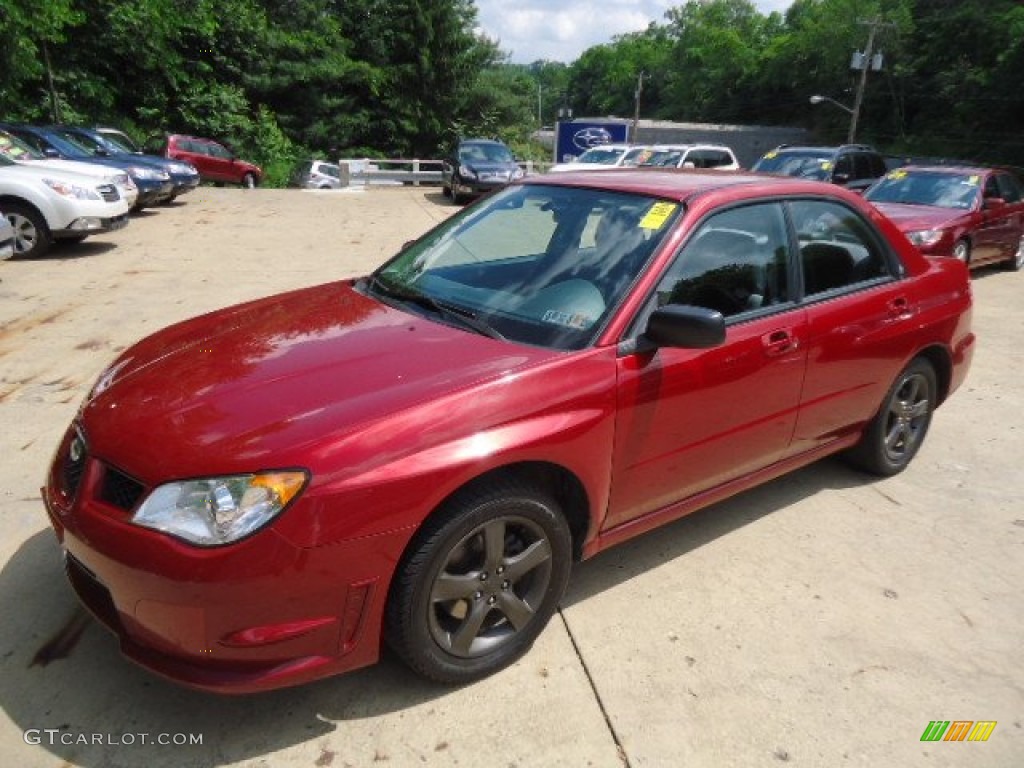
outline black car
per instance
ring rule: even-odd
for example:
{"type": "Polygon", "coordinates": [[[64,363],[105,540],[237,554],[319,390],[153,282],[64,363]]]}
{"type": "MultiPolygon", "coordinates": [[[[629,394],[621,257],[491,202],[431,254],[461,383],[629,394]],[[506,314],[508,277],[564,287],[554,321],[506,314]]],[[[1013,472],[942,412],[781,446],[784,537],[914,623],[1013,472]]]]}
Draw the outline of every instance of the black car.
{"type": "Polygon", "coordinates": [[[859,191],[866,189],[888,171],[883,156],[870,146],[859,144],[848,144],[839,146],[823,147],[783,145],[770,151],[754,164],[753,171],[825,181],[841,185],[859,191]]]}
{"type": "Polygon", "coordinates": [[[444,158],[442,172],[442,190],[444,195],[451,198],[457,205],[469,198],[492,191],[522,177],[524,173],[507,146],[499,141],[487,139],[467,139],[462,141],[444,158]]]}
{"type": "Polygon", "coordinates": [[[171,159],[157,155],[141,153],[137,148],[122,141],[116,136],[93,129],[74,126],[58,126],[53,129],[91,148],[99,157],[111,157],[119,159],[133,159],[142,160],[148,164],[161,168],[168,173],[174,186],[168,202],[178,196],[196,188],[200,182],[200,173],[192,164],[183,161],[171,159]]]}

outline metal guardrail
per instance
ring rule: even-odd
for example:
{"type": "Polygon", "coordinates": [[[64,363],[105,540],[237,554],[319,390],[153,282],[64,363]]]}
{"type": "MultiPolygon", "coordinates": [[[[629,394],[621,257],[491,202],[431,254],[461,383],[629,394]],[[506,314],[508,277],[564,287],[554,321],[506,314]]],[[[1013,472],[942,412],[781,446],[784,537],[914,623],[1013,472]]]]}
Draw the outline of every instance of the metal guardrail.
{"type": "MultiPolygon", "coordinates": [[[[411,184],[417,186],[424,184],[441,185],[443,161],[435,159],[342,159],[338,161],[341,170],[340,179],[343,187],[359,184],[411,184]]],[[[552,163],[536,163],[532,161],[518,163],[528,175],[545,172],[552,163]]]]}

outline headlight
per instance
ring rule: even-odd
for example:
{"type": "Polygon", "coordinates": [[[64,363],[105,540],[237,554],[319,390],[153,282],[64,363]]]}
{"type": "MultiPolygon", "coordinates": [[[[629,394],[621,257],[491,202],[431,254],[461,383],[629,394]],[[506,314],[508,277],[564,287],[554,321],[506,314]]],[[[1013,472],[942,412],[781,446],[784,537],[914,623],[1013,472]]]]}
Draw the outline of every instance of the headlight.
{"type": "Polygon", "coordinates": [[[476,177],[476,173],[471,167],[464,165],[459,165],[459,174],[464,177],[476,177]]]}
{"type": "Polygon", "coordinates": [[[66,197],[84,200],[101,200],[100,196],[95,190],[84,188],[62,180],[43,178],[43,183],[59,194],[66,197]]]}
{"type": "Polygon", "coordinates": [[[907,237],[915,246],[931,246],[936,244],[942,239],[944,232],[941,230],[936,230],[923,230],[908,232],[907,237]]]}
{"type": "Polygon", "coordinates": [[[174,163],[167,166],[172,173],[184,175],[195,175],[199,172],[195,168],[190,165],[182,163],[174,163]]]}
{"type": "Polygon", "coordinates": [[[236,541],[256,531],[270,522],[295,498],[305,485],[308,476],[302,471],[284,471],[179,481],[161,485],[150,494],[134,514],[132,523],[167,533],[199,546],[208,547],[223,545],[236,541]]]}
{"type": "Polygon", "coordinates": [[[128,169],[130,173],[138,178],[149,180],[167,181],[170,177],[168,173],[151,168],[137,166],[128,169]]]}

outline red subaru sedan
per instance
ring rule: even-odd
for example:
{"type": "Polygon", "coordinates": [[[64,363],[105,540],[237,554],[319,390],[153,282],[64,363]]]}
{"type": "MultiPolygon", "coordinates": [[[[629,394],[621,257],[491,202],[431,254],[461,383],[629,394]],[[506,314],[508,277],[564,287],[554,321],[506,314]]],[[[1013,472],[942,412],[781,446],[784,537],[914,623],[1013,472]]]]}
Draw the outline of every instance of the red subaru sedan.
{"type": "Polygon", "coordinates": [[[905,166],[889,172],[864,195],[898,226],[926,255],[955,257],[973,267],[998,264],[1014,272],[1024,268],[1024,188],[1014,175],[1007,170],[978,167],[943,166],[905,166]]]}
{"type": "Polygon", "coordinates": [[[965,380],[973,348],[970,283],[962,262],[925,259],[890,222],[857,195],[829,184],[794,179],[650,171],[564,173],[515,183],[444,221],[365,278],[340,281],[232,307],[167,328],[129,348],[102,373],[58,446],[42,496],[63,548],[68,579],[86,606],[117,635],[127,657],[187,686],[242,693],[294,684],[374,663],[386,641],[415,671],[440,682],[464,683],[494,672],[524,655],[557,608],[573,562],[827,455],[842,452],[866,471],[885,476],[905,470],[922,444],[936,408],[965,380]]]}

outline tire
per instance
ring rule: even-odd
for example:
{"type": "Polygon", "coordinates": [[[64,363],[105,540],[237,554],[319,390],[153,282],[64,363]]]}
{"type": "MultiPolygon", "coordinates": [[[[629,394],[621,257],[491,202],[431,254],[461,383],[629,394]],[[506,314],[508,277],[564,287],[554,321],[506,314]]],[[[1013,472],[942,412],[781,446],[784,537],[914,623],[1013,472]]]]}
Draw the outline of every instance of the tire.
{"type": "Polygon", "coordinates": [[[953,257],[969,266],[970,265],[971,251],[971,247],[970,242],[966,239],[961,239],[956,242],[953,248],[953,257]]]}
{"type": "Polygon", "coordinates": [[[521,483],[508,481],[456,498],[422,527],[397,568],[386,608],[385,639],[408,666],[428,679],[447,684],[462,684],[483,678],[513,663],[528,651],[553,614],[568,582],[571,560],[571,534],[558,504],[548,495],[521,483]]]}
{"type": "Polygon", "coordinates": [[[44,218],[32,207],[15,203],[5,203],[3,211],[15,232],[15,257],[24,258],[39,258],[48,252],[53,243],[53,239],[44,218]]]}
{"type": "Polygon", "coordinates": [[[450,195],[452,202],[456,205],[462,205],[466,202],[466,198],[457,192],[458,184],[457,176],[453,175],[451,179],[451,195],[450,195]]]}
{"type": "Polygon", "coordinates": [[[1003,263],[1004,268],[1009,271],[1020,271],[1024,266],[1024,235],[1022,235],[1018,243],[1017,249],[1013,257],[1003,263]]]}
{"type": "Polygon", "coordinates": [[[248,189],[252,189],[256,188],[258,181],[253,173],[246,173],[242,179],[242,186],[248,189]]]}
{"type": "Polygon", "coordinates": [[[937,401],[936,374],[933,365],[923,358],[916,358],[901,372],[886,395],[881,408],[866,428],[859,443],[848,452],[847,456],[854,465],[870,473],[882,476],[891,476],[903,471],[913,459],[925,439],[937,401]]]}

